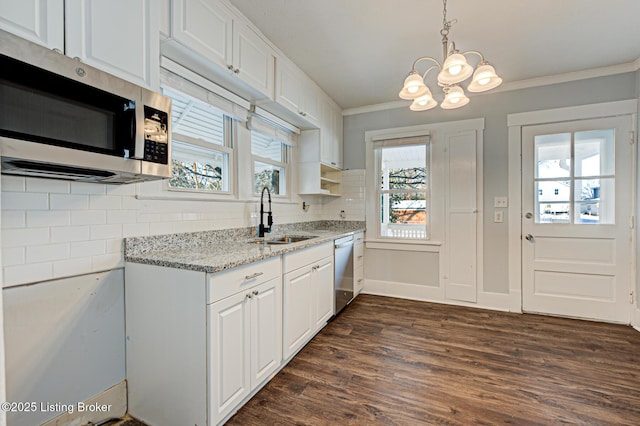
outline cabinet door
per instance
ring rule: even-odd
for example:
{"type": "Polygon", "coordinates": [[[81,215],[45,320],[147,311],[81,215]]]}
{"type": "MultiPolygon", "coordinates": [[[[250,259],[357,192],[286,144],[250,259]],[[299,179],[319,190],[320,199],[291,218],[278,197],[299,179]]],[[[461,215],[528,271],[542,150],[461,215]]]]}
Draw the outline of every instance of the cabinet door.
{"type": "Polygon", "coordinates": [[[65,22],[66,42],[65,55],[76,57],[88,64],[132,82],[155,90],[159,90],[159,25],[160,13],[159,4],[154,0],[118,0],[102,1],[80,0],[65,0],[65,22]]]}
{"type": "Polygon", "coordinates": [[[255,89],[266,95],[272,100],[274,97],[274,56],[270,47],[265,41],[248,26],[244,23],[237,20],[234,23],[233,63],[235,68],[233,71],[240,79],[255,89]]]}
{"type": "Polygon", "coordinates": [[[302,80],[302,93],[301,106],[300,108],[305,119],[315,126],[320,126],[322,110],[322,105],[320,101],[320,93],[315,83],[307,78],[302,80]]]}
{"type": "Polygon", "coordinates": [[[250,300],[246,292],[241,292],[220,301],[209,306],[209,369],[209,417],[215,425],[249,394],[251,386],[250,374],[250,300]]]}
{"type": "Polygon", "coordinates": [[[282,359],[282,285],[281,278],[275,278],[252,289],[251,317],[251,389],[255,388],[266,379],[279,367],[282,359]]]}
{"type": "Polygon", "coordinates": [[[218,0],[172,0],[172,37],[191,49],[224,68],[232,67],[233,25],[233,14],[218,0]]]}
{"type": "Polygon", "coordinates": [[[64,50],[64,0],[0,0],[0,28],[23,38],[52,49],[64,50]]]}
{"type": "Polygon", "coordinates": [[[284,277],[284,333],[283,341],[284,345],[284,355],[285,359],[289,357],[304,344],[313,332],[312,305],[311,301],[314,293],[312,282],[312,272],[311,267],[304,267],[286,274],[284,277]]]}
{"type": "Polygon", "coordinates": [[[275,92],[275,100],[284,107],[295,113],[300,113],[301,109],[302,89],[302,76],[300,71],[292,64],[279,58],[276,63],[276,70],[277,78],[275,92]]]}
{"type": "Polygon", "coordinates": [[[327,321],[334,313],[334,266],[333,257],[327,257],[319,262],[315,268],[313,273],[314,295],[314,304],[313,308],[314,316],[314,331],[322,328],[327,321]]]}

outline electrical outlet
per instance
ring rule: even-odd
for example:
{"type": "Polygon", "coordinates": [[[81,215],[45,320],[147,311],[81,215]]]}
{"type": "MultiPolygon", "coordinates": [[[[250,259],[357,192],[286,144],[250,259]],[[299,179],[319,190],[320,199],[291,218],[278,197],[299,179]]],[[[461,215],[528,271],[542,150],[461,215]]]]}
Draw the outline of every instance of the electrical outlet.
{"type": "Polygon", "coordinates": [[[504,219],[503,211],[494,211],[494,223],[503,223],[504,219]]]}
{"type": "Polygon", "coordinates": [[[508,206],[508,198],[506,197],[495,197],[494,200],[494,207],[499,208],[507,208],[508,206]]]}

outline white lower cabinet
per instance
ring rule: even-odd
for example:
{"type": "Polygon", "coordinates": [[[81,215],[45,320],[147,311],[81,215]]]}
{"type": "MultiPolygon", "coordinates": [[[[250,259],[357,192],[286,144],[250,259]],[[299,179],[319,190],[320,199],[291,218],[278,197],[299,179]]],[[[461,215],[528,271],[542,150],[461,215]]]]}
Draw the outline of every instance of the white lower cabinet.
{"type": "Polygon", "coordinates": [[[333,243],[329,242],[212,274],[143,264],[127,263],[125,271],[126,348],[129,414],[149,424],[211,426],[222,423],[263,385],[303,346],[327,323],[334,313],[333,284],[334,278],[333,243]]]}
{"type": "Polygon", "coordinates": [[[287,359],[297,352],[317,331],[321,329],[334,312],[333,284],[334,280],[333,243],[328,243],[284,255],[284,315],[283,319],[284,327],[283,344],[284,358],[287,359]]]}
{"type": "Polygon", "coordinates": [[[212,379],[209,384],[209,416],[213,420],[212,424],[216,424],[228,414],[254,389],[270,376],[281,365],[282,307],[281,281],[278,277],[265,283],[247,289],[208,306],[209,362],[212,379]]]}

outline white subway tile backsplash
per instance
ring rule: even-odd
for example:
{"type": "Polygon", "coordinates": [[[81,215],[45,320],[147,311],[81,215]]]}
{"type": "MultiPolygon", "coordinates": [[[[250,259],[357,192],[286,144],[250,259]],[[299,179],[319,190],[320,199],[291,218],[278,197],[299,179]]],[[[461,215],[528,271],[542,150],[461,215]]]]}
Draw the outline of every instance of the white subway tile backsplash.
{"type": "Polygon", "coordinates": [[[81,182],[71,182],[71,193],[76,194],[106,194],[106,185],[100,184],[81,182]]]}
{"type": "Polygon", "coordinates": [[[26,191],[29,192],[52,193],[70,193],[70,182],[61,180],[51,179],[46,179],[32,178],[26,180],[26,191]]]}
{"type": "Polygon", "coordinates": [[[45,263],[34,263],[12,266],[3,267],[3,286],[6,287],[26,283],[31,283],[48,280],[54,277],[53,272],[53,264],[49,262],[45,263]]]}
{"type": "Polygon", "coordinates": [[[60,277],[78,275],[84,274],[88,273],[93,272],[92,265],[92,257],[83,257],[81,258],[75,258],[53,262],[53,273],[55,277],[60,277]]]}
{"type": "Polygon", "coordinates": [[[0,184],[2,188],[2,191],[15,192],[24,192],[26,188],[26,178],[18,176],[2,175],[0,178],[0,184]]]}
{"type": "Polygon", "coordinates": [[[69,244],[49,244],[45,245],[33,245],[26,247],[26,263],[39,263],[65,259],[69,258],[70,249],[69,244]]]}
{"type": "Polygon", "coordinates": [[[123,224],[123,238],[138,236],[146,236],[150,235],[149,224],[147,223],[133,223],[129,224],[123,224]]]}
{"type": "Polygon", "coordinates": [[[108,254],[96,256],[92,256],[92,270],[97,272],[98,271],[103,271],[117,268],[124,267],[124,253],[111,253],[113,254],[108,254]]]}
{"type": "Polygon", "coordinates": [[[90,238],[90,226],[69,226],[67,227],[54,227],[50,229],[51,235],[51,242],[54,243],[68,242],[81,241],[88,241],[90,238]]]}
{"type": "Polygon", "coordinates": [[[28,245],[37,245],[49,243],[49,228],[18,228],[14,229],[2,229],[2,244],[3,248],[12,247],[24,247],[28,245]]]}
{"type": "Polygon", "coordinates": [[[30,210],[26,212],[27,226],[34,227],[67,226],[71,224],[70,217],[71,216],[69,211],[57,210],[30,210]]]}
{"type": "Polygon", "coordinates": [[[123,251],[124,249],[124,240],[121,238],[115,238],[117,239],[113,239],[105,240],[105,254],[114,253],[119,253],[123,251]]]}
{"type": "Polygon", "coordinates": [[[117,238],[122,238],[122,224],[112,224],[110,225],[92,225],[90,229],[90,240],[101,240],[117,238]]]}
{"type": "Polygon", "coordinates": [[[106,195],[90,195],[90,208],[96,210],[118,210],[122,208],[122,202],[121,204],[122,197],[118,196],[106,195]]]}
{"type": "Polygon", "coordinates": [[[106,224],[107,211],[102,210],[80,210],[76,211],[71,211],[71,225],[97,225],[106,224]]]}
{"type": "Polygon", "coordinates": [[[70,243],[70,258],[76,258],[89,257],[99,255],[106,254],[106,240],[96,240],[94,241],[88,241],[74,242],[70,243]]]}
{"type": "Polygon", "coordinates": [[[49,206],[49,195],[45,193],[8,192],[2,192],[2,210],[46,210],[49,206]]]}
{"type": "Polygon", "coordinates": [[[50,208],[53,210],[87,210],[89,207],[89,196],[80,194],[50,194],[50,208]]]}
{"type": "Polygon", "coordinates": [[[137,211],[133,210],[111,210],[107,212],[107,223],[112,224],[118,224],[135,223],[137,219],[137,211]]]}
{"type": "Polygon", "coordinates": [[[22,228],[26,226],[26,219],[25,221],[26,212],[22,210],[3,210],[1,216],[1,222],[2,228],[6,229],[13,228],[22,228]]]}
{"type": "Polygon", "coordinates": [[[110,185],[105,185],[106,194],[116,196],[135,196],[137,193],[136,189],[139,184],[121,185],[112,184],[110,185]]]}
{"type": "Polygon", "coordinates": [[[25,247],[15,247],[11,248],[2,248],[2,264],[4,267],[24,264],[26,259],[25,252],[25,247]]]}

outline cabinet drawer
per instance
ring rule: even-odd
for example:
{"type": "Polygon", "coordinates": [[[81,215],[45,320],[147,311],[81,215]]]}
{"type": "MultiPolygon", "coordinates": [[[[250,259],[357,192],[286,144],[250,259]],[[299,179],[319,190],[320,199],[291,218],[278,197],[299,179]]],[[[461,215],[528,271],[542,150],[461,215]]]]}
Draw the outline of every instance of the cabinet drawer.
{"type": "Polygon", "coordinates": [[[207,304],[213,303],[246,289],[280,276],[282,271],[280,255],[275,257],[252,263],[228,270],[207,275],[207,304]]]}
{"type": "Polygon", "coordinates": [[[285,273],[298,269],[329,256],[333,256],[333,242],[329,242],[314,246],[283,255],[284,269],[285,273]]]}

